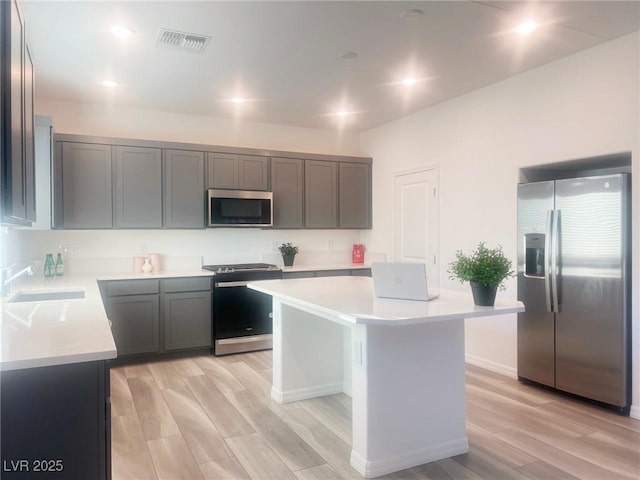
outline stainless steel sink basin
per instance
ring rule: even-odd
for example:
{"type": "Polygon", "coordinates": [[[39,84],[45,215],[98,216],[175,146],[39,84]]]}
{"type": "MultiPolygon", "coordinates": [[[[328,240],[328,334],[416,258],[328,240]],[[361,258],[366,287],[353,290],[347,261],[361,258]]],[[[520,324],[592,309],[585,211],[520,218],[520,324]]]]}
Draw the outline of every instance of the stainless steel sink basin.
{"type": "Polygon", "coordinates": [[[44,301],[78,299],[85,298],[85,290],[63,290],[61,291],[52,291],[30,292],[20,292],[14,295],[9,301],[9,303],[35,302],[44,301]]]}

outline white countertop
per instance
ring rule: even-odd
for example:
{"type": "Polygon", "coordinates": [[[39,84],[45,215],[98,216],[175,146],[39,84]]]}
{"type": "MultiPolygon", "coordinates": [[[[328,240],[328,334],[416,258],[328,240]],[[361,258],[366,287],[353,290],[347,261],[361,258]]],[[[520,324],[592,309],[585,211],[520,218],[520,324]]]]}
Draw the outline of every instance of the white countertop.
{"type": "Polygon", "coordinates": [[[24,280],[20,285],[14,288],[10,296],[2,299],[1,338],[0,343],[0,370],[11,370],[109,359],[117,356],[116,348],[95,278],[91,276],[49,279],[34,276],[24,280]],[[54,300],[35,302],[9,303],[10,299],[19,292],[51,291],[54,290],[85,290],[85,299],[54,300]]]}
{"type": "Polygon", "coordinates": [[[525,311],[522,302],[506,301],[498,299],[494,307],[484,307],[474,305],[471,293],[442,290],[439,297],[428,302],[375,298],[371,278],[346,276],[344,277],[327,277],[303,279],[269,280],[248,283],[248,287],[270,295],[292,305],[314,310],[339,318],[347,323],[397,326],[494,315],[514,313],[525,311]]]}

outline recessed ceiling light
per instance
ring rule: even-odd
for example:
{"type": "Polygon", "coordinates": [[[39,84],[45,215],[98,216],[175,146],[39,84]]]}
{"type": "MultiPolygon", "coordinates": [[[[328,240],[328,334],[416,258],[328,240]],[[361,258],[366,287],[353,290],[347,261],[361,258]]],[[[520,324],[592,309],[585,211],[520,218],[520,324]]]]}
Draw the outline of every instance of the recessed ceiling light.
{"type": "Polygon", "coordinates": [[[341,58],[345,60],[352,60],[357,58],[358,57],[358,53],[352,51],[348,51],[341,54],[340,57],[341,58]]]}
{"type": "Polygon", "coordinates": [[[402,12],[401,12],[400,16],[405,20],[413,20],[421,18],[424,14],[424,11],[420,9],[409,9],[402,12]]]}
{"type": "Polygon", "coordinates": [[[411,77],[406,77],[401,83],[406,86],[412,86],[416,84],[417,82],[417,80],[415,78],[411,77]]]}
{"type": "Polygon", "coordinates": [[[114,25],[111,30],[112,34],[117,37],[123,39],[129,38],[134,34],[133,30],[125,26],[121,25],[114,25]]]}
{"type": "Polygon", "coordinates": [[[339,111],[335,113],[337,114],[335,115],[342,117],[348,116],[351,113],[347,111],[339,111]]]}
{"type": "Polygon", "coordinates": [[[102,85],[109,88],[113,88],[118,86],[118,83],[112,80],[105,80],[101,82],[102,85]]]}
{"type": "Polygon", "coordinates": [[[534,21],[532,20],[528,20],[521,23],[517,26],[515,30],[518,34],[523,35],[527,35],[529,34],[538,28],[538,24],[534,21]]]}
{"type": "Polygon", "coordinates": [[[231,99],[231,103],[232,102],[236,104],[241,104],[245,103],[246,100],[244,98],[240,97],[235,97],[231,99]]]}

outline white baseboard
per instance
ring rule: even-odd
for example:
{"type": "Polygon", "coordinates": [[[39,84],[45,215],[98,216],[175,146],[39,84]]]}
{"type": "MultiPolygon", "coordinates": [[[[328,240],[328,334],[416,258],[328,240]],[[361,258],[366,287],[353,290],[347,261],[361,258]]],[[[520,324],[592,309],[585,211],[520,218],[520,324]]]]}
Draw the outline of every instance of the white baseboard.
{"type": "Polygon", "coordinates": [[[511,378],[517,378],[517,369],[507,366],[503,364],[472,355],[466,353],[465,358],[466,363],[468,363],[488,370],[497,373],[507,376],[511,378]]]}
{"type": "Polygon", "coordinates": [[[400,455],[382,460],[368,461],[352,449],[351,454],[350,463],[360,474],[367,478],[372,478],[413,467],[419,465],[469,452],[467,437],[463,438],[422,449],[404,453],[400,455]]]}
{"type": "Polygon", "coordinates": [[[277,403],[286,403],[333,394],[340,393],[343,391],[343,383],[331,383],[333,384],[328,384],[292,390],[282,392],[272,387],[271,396],[277,403]]]}
{"type": "Polygon", "coordinates": [[[630,409],[630,417],[636,419],[640,420],[640,406],[638,405],[632,405],[630,409]]]}

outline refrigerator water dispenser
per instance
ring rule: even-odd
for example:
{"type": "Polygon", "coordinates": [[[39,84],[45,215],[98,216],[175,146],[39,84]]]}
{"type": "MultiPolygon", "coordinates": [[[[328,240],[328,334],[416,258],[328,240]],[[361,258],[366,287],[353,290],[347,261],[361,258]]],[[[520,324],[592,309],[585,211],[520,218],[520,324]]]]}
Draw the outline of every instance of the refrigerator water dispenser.
{"type": "Polygon", "coordinates": [[[525,276],[544,278],[545,269],[544,265],[545,259],[545,234],[533,233],[524,234],[525,238],[525,276]]]}

